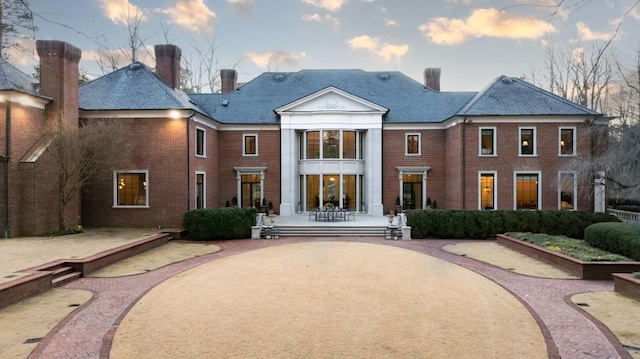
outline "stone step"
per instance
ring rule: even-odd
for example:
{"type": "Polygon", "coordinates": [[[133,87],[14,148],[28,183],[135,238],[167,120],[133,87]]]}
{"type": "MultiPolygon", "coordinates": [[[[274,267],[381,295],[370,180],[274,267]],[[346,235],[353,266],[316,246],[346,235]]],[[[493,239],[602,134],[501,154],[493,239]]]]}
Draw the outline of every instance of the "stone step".
{"type": "Polygon", "coordinates": [[[300,236],[315,237],[328,236],[332,237],[341,236],[360,236],[375,237],[379,236],[383,237],[385,232],[385,227],[347,227],[343,226],[339,227],[305,226],[276,226],[275,227],[279,232],[279,236],[300,236]]]}

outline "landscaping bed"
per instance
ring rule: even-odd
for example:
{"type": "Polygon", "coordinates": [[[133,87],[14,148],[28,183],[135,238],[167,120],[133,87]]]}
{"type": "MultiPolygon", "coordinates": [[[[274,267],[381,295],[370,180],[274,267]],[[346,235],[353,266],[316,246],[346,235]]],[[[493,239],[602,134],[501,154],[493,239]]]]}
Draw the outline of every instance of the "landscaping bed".
{"type": "Polygon", "coordinates": [[[613,273],[614,283],[614,291],[623,294],[636,300],[640,301],[640,278],[635,278],[632,274],[628,273],[613,273]]]}
{"type": "Polygon", "coordinates": [[[542,245],[530,243],[520,239],[517,239],[505,234],[498,234],[496,237],[497,243],[532,257],[551,264],[566,271],[571,274],[583,279],[612,280],[612,273],[628,273],[640,271],[640,262],[628,260],[620,260],[625,258],[621,256],[614,256],[605,260],[597,254],[593,254],[590,260],[577,259],[566,254],[561,253],[562,248],[558,246],[548,246],[548,248],[542,245]]]}

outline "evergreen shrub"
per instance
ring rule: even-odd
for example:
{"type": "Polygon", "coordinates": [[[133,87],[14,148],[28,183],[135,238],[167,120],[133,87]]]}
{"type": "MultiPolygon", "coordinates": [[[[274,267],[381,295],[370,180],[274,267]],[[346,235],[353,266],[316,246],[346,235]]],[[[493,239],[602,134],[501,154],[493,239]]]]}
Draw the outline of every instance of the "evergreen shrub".
{"type": "Polygon", "coordinates": [[[406,212],[408,225],[412,227],[412,238],[421,238],[485,239],[495,237],[496,234],[510,232],[521,232],[544,233],[555,235],[564,235],[568,237],[580,239],[584,238],[584,229],[593,223],[606,222],[620,222],[616,217],[608,214],[571,211],[513,211],[501,210],[491,211],[439,210],[410,210],[406,212]]]}
{"type": "Polygon", "coordinates": [[[585,229],[585,235],[584,240],[591,246],[622,255],[640,262],[640,224],[634,223],[597,223],[589,226],[585,229]]]}
{"type": "Polygon", "coordinates": [[[184,214],[183,219],[183,225],[188,234],[189,238],[199,241],[237,239],[245,239],[251,237],[251,227],[255,225],[256,221],[257,212],[255,208],[243,208],[226,207],[220,208],[199,209],[190,211],[184,214]]]}

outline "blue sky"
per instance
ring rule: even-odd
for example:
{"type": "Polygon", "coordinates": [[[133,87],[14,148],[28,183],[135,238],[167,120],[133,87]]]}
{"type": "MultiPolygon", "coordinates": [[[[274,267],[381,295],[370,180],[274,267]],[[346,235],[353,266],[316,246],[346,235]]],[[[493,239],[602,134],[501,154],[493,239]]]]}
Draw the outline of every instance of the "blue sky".
{"type": "MultiPolygon", "coordinates": [[[[67,41],[83,51],[80,67],[92,77],[103,74],[95,61],[97,50],[96,39],[113,49],[126,47],[128,33],[123,20],[123,11],[144,13],[140,34],[149,49],[155,44],[166,42],[161,24],[169,24],[168,41],[181,47],[184,57],[195,59],[194,45],[206,50],[206,43],[215,37],[217,66],[221,68],[236,68],[240,82],[245,82],[265,71],[296,71],[302,69],[356,68],[371,71],[397,70],[422,83],[424,67],[438,67],[442,68],[441,87],[443,91],[478,91],[500,75],[518,76],[530,74],[543,66],[545,47],[549,44],[564,48],[602,43],[612,35],[622,17],[639,0],[526,0],[498,0],[206,0],[30,0],[31,9],[43,17],[36,17],[36,39],[53,39],[67,41]],[[550,4],[563,3],[558,12],[550,4]]],[[[614,51],[633,55],[640,44],[640,6],[636,6],[625,18],[612,45],[614,51]]],[[[10,60],[30,74],[37,55],[33,54],[23,55],[14,54],[10,60]]],[[[141,54],[141,60],[153,67],[154,60],[141,54]]]]}

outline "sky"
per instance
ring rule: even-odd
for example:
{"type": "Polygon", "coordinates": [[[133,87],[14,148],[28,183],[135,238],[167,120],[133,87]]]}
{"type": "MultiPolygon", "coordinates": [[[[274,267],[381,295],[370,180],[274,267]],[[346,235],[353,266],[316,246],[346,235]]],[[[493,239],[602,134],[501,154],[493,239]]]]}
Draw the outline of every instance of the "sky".
{"type": "MultiPolygon", "coordinates": [[[[423,70],[428,67],[441,67],[441,91],[479,91],[500,75],[523,77],[542,71],[547,46],[569,49],[601,45],[617,33],[609,48],[632,58],[640,46],[640,0],[59,0],[30,0],[29,5],[35,16],[35,38],[65,41],[83,50],[79,68],[93,78],[104,74],[96,63],[100,43],[113,50],[127,47],[128,33],[125,14],[142,14],[139,33],[151,56],[141,53],[139,59],[154,68],[153,44],[173,43],[181,48],[183,57],[195,64],[198,49],[207,51],[213,42],[216,48],[214,56],[217,68],[236,68],[239,82],[246,82],[266,71],[297,71],[303,69],[361,69],[367,71],[399,71],[423,84],[423,70]]],[[[38,60],[34,51],[24,54],[11,53],[11,62],[30,74],[38,60]]],[[[127,60],[122,55],[119,66],[127,66],[127,60]]]]}

